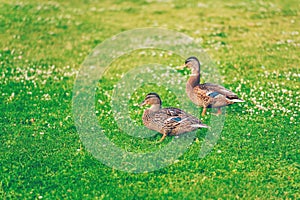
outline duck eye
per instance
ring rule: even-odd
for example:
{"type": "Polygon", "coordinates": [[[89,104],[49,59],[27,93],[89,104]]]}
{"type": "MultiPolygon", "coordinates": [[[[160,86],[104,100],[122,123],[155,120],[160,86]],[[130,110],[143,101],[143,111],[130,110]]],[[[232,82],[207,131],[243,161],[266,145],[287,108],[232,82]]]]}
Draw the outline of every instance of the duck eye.
{"type": "Polygon", "coordinates": [[[188,58],[185,62],[186,65],[188,63],[194,60],[191,58],[189,60],[188,58]]]}

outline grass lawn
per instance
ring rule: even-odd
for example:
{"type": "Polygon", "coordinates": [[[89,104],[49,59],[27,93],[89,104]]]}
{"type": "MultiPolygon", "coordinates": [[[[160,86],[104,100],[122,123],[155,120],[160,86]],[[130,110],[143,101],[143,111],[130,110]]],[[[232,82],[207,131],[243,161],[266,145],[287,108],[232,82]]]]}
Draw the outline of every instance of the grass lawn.
{"type": "MultiPolygon", "coordinates": [[[[172,0],[159,1],[152,0],[110,1],[106,0],[62,1],[2,0],[0,6],[0,106],[1,110],[0,125],[0,199],[136,199],[140,198],[163,199],[300,199],[300,139],[299,135],[300,91],[300,5],[297,0],[241,1],[236,0],[224,1],[219,0],[213,1],[205,0],[201,2],[172,0]],[[79,136],[73,119],[72,104],[74,82],[83,62],[96,46],[120,32],[145,27],[155,27],[173,30],[193,37],[212,59],[222,78],[223,85],[239,94],[247,102],[226,108],[226,118],[220,138],[210,153],[205,158],[199,158],[198,155],[207,130],[196,131],[196,139],[183,155],[179,157],[173,165],[148,173],[130,173],[112,168],[98,161],[86,148],[79,136]]],[[[97,118],[105,131],[106,136],[119,147],[131,152],[148,152],[163,148],[175,139],[169,136],[162,144],[154,144],[162,135],[142,139],[130,136],[119,128],[111,110],[111,97],[118,82],[124,74],[134,67],[151,62],[155,62],[173,67],[183,64],[185,58],[155,49],[147,49],[131,52],[115,60],[104,73],[97,86],[95,107],[97,118]]],[[[138,124],[142,124],[141,117],[143,109],[137,106],[148,92],[157,92],[161,95],[164,106],[179,106],[180,102],[167,86],[160,86],[152,84],[137,89],[128,100],[129,116],[138,124]]],[[[188,70],[179,70],[178,73],[188,78],[188,70]]],[[[203,123],[209,123],[209,116],[202,117],[203,123]]]]}

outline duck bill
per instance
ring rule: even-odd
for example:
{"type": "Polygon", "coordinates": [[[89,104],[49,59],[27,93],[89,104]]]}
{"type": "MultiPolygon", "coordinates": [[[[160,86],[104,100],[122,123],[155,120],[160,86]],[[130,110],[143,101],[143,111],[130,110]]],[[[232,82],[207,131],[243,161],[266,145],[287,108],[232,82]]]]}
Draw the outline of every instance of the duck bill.
{"type": "Polygon", "coordinates": [[[146,102],[144,101],[138,105],[141,106],[139,107],[146,105],[146,102]]]}
{"type": "Polygon", "coordinates": [[[181,70],[183,70],[186,66],[186,64],[182,64],[184,65],[177,66],[176,69],[181,70]]]}

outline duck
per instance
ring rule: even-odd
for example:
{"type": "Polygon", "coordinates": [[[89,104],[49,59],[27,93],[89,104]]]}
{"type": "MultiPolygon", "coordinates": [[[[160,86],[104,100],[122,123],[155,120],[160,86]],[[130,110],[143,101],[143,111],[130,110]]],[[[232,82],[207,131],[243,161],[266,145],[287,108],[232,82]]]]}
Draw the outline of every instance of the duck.
{"type": "Polygon", "coordinates": [[[195,57],[193,56],[186,59],[184,66],[191,70],[191,74],[186,84],[186,91],[187,95],[192,102],[198,106],[203,108],[202,112],[202,116],[206,116],[207,108],[218,108],[217,115],[222,114],[221,107],[227,106],[236,103],[240,102],[244,102],[244,100],[238,97],[238,95],[222,86],[217,84],[210,83],[206,83],[200,84],[200,61],[195,57]]]}
{"type": "Polygon", "coordinates": [[[150,105],[150,108],[144,110],[142,117],[143,124],[149,129],[156,131],[162,134],[162,138],[157,142],[161,142],[168,136],[176,136],[180,135],[184,133],[190,132],[200,128],[208,128],[208,126],[204,124],[197,118],[193,116],[178,108],[170,107],[166,108],[162,108],[162,102],[160,96],[156,93],[151,93],[147,94],[140,106],[150,105]]]}

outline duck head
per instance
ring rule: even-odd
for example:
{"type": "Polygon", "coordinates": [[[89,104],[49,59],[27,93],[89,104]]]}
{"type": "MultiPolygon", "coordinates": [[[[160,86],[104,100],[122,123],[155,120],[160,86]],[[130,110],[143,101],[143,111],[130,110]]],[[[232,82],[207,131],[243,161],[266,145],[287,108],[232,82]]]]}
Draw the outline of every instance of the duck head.
{"type": "Polygon", "coordinates": [[[198,59],[195,57],[194,56],[187,58],[185,61],[185,62],[184,66],[190,69],[191,69],[193,74],[199,74],[200,72],[200,63],[198,59]]]}
{"type": "Polygon", "coordinates": [[[139,105],[142,106],[147,105],[151,105],[150,109],[154,111],[159,110],[161,108],[161,104],[162,104],[161,100],[158,94],[154,93],[150,93],[148,94],[147,94],[145,98],[141,104],[139,105]]]}

